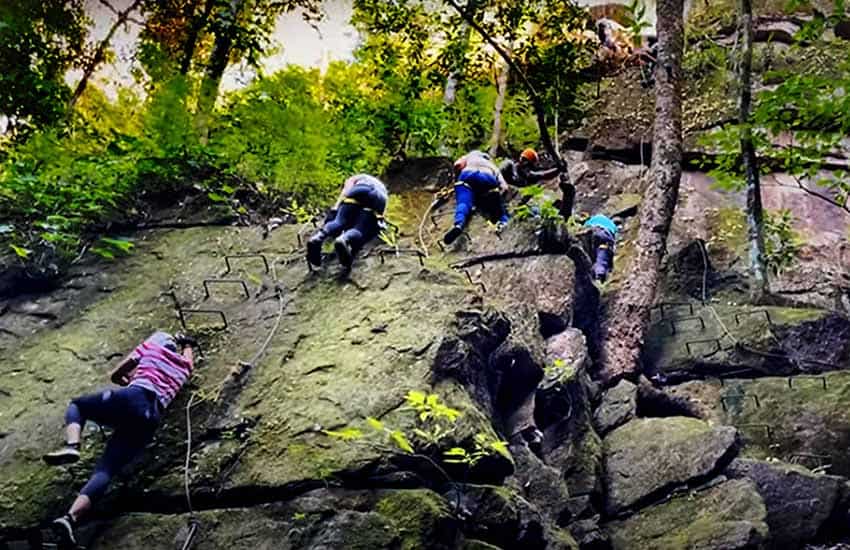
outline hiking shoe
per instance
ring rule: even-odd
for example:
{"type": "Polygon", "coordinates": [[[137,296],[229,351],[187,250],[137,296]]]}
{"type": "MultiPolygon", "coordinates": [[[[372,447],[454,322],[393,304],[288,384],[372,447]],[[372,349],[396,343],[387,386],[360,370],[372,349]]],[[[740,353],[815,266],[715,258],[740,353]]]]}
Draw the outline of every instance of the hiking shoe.
{"type": "Polygon", "coordinates": [[[77,548],[77,542],[74,533],[75,522],[71,516],[67,514],[54,520],[51,525],[51,528],[57,539],[58,544],[58,548],[77,548]]]}
{"type": "Polygon", "coordinates": [[[324,235],[318,234],[310,238],[307,243],[307,259],[310,264],[318,267],[321,266],[322,260],[322,248],[324,235]]]}
{"type": "Polygon", "coordinates": [[[351,267],[353,260],[351,248],[347,241],[342,237],[340,237],[335,240],[334,245],[335,251],[340,264],[347,268],[351,267]]]}
{"type": "Polygon", "coordinates": [[[53,466],[77,463],[76,462],[80,459],[79,445],[72,445],[66,444],[65,446],[58,450],[43,455],[43,460],[48,464],[53,466]]]}
{"type": "Polygon", "coordinates": [[[455,225],[446,233],[443,239],[443,242],[448,245],[452,243],[462,234],[463,230],[462,226],[455,225]]]}
{"type": "Polygon", "coordinates": [[[540,458],[542,454],[543,434],[540,430],[533,426],[530,426],[522,431],[521,434],[523,438],[532,452],[540,458]]]}

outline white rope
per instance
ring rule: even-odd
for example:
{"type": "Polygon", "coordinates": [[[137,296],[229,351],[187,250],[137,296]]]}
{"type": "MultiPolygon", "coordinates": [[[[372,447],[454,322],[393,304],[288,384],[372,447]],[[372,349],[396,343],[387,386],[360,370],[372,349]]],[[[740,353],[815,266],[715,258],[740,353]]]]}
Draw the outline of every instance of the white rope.
{"type": "Polygon", "coordinates": [[[194,516],[189,487],[190,482],[189,477],[189,470],[192,444],[191,425],[191,409],[195,396],[193,392],[185,408],[186,416],[187,439],[186,446],[186,452],[184,468],[184,488],[187,506],[190,516],[194,516]]]}

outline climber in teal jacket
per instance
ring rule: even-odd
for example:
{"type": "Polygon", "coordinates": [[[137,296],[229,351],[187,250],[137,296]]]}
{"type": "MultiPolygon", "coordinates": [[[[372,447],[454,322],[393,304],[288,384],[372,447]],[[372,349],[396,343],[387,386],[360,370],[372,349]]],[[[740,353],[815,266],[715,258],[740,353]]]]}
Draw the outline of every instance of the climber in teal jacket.
{"type": "Polygon", "coordinates": [[[590,230],[590,254],[593,259],[593,275],[596,280],[604,282],[612,271],[616,240],[619,230],[618,224],[610,218],[601,214],[596,214],[587,220],[583,225],[590,230]]]}

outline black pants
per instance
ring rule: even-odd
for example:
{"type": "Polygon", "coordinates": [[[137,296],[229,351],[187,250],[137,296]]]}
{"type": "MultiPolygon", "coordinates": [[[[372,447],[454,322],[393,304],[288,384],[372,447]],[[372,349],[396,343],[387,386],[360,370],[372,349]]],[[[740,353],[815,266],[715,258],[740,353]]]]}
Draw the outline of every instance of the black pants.
{"type": "Polygon", "coordinates": [[[135,386],[119,389],[110,389],[76,398],[71,402],[66,413],[66,424],[77,423],[84,427],[87,420],[114,428],[114,432],[109,439],[103,454],[97,463],[90,479],[81,490],[81,494],[87,495],[93,500],[103,495],[113,477],[141,453],[153,437],[160,420],[161,411],[155,394],[147,389],[135,386]]]}

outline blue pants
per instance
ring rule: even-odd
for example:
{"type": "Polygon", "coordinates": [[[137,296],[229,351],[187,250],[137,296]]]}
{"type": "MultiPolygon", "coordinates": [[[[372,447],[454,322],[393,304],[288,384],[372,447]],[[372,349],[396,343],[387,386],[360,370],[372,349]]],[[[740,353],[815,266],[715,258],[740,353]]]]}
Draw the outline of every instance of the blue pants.
{"type": "Polygon", "coordinates": [[[483,210],[497,211],[499,222],[506,223],[509,218],[503,199],[498,193],[499,184],[495,176],[487,173],[473,170],[464,170],[458,177],[459,182],[454,186],[456,202],[454,225],[461,227],[465,226],[474,204],[483,210]]]}
{"type": "Polygon", "coordinates": [[[598,226],[592,226],[592,241],[594,256],[593,272],[595,277],[603,282],[613,269],[615,238],[608,229],[598,226]]]}
{"type": "Polygon", "coordinates": [[[324,225],[322,231],[324,238],[335,238],[342,235],[351,248],[352,254],[356,254],[366,243],[377,237],[380,231],[377,214],[382,215],[386,207],[387,196],[373,186],[366,183],[358,183],[353,186],[347,194],[345,198],[354,200],[356,203],[343,202],[338,209],[335,218],[324,225]]]}
{"type": "Polygon", "coordinates": [[[136,457],[140,455],[146,446],[152,439],[160,420],[160,407],[154,394],[148,390],[140,387],[129,386],[121,389],[109,389],[74,399],[68,407],[65,418],[66,424],[77,423],[83,426],[87,420],[114,428],[114,432],[109,439],[103,454],[97,463],[92,476],[80,492],[93,500],[103,495],[111,479],[136,457]]]}

